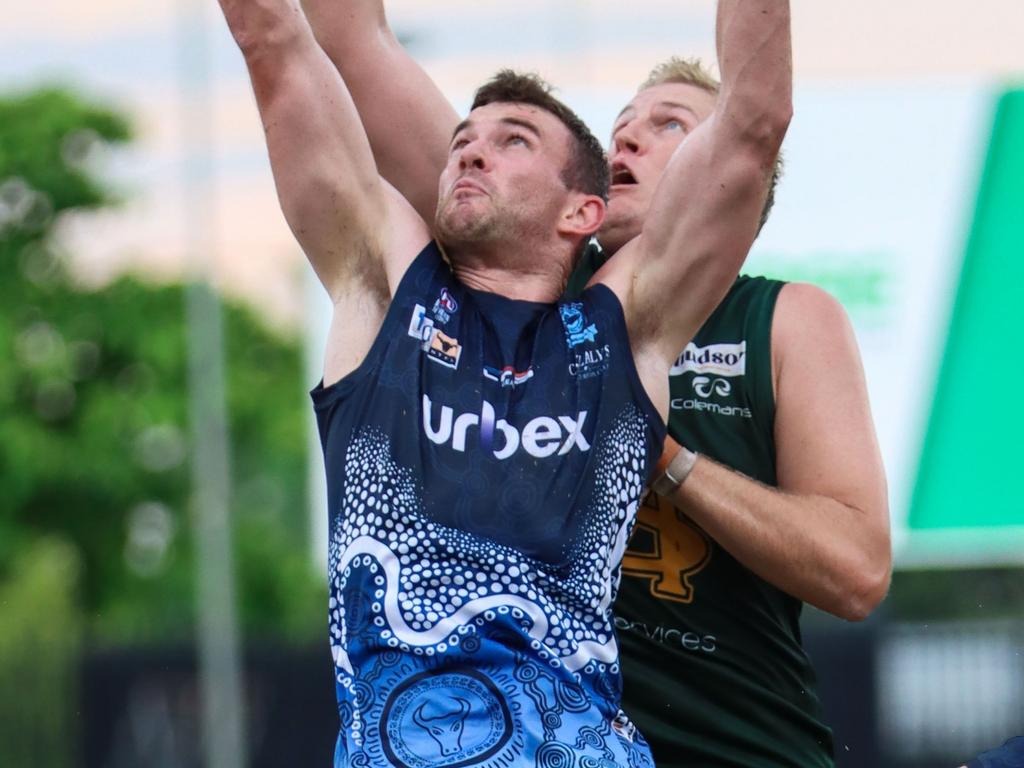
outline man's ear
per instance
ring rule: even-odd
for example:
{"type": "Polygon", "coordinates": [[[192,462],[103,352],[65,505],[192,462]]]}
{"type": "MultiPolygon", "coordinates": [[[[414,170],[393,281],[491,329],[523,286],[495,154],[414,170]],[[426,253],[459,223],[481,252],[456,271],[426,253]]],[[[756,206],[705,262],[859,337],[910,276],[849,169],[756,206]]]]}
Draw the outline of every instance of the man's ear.
{"type": "Polygon", "coordinates": [[[563,213],[558,229],[560,233],[571,236],[585,238],[597,232],[604,220],[606,213],[606,205],[602,198],[598,196],[580,193],[573,196],[563,213]]]}

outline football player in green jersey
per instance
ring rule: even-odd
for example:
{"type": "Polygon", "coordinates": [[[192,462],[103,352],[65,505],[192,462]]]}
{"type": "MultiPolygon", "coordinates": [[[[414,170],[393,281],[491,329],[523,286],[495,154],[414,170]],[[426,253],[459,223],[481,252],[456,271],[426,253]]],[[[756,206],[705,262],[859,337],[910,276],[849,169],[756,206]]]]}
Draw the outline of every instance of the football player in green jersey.
{"type": "MultiPolygon", "coordinates": [[[[626,709],[650,740],[659,766],[831,766],[831,733],[821,722],[812,669],[800,645],[798,618],[803,601],[851,621],[864,618],[887,592],[891,563],[886,487],[857,345],[845,313],[836,301],[814,286],[741,278],[680,356],[670,381],[672,400],[665,474],[643,510],[624,562],[622,590],[616,608],[625,677],[626,709]]],[[[425,72],[409,57],[389,29],[380,0],[305,0],[306,10],[321,45],[344,74],[368,132],[380,172],[422,212],[433,212],[437,199],[436,179],[458,116],[425,72]]],[[[599,235],[604,250],[589,253],[572,283],[582,286],[619,247],[639,232],[664,168],[677,147],[702,121],[728,118],[715,113],[720,85],[696,63],[673,60],[658,68],[617,117],[609,153],[613,176],[607,217],[599,235]]],[[[734,13],[743,13],[743,4],[724,4],[734,13]]]]}

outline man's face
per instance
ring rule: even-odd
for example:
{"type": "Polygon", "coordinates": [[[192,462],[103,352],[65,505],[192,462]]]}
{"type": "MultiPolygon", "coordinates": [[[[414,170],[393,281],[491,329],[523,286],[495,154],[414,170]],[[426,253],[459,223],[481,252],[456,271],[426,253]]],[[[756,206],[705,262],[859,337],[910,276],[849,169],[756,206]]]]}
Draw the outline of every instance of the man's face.
{"type": "Polygon", "coordinates": [[[568,201],[570,193],[561,176],[569,155],[570,132],[554,115],[537,107],[517,103],[497,102],[477,108],[456,128],[450,147],[448,161],[440,179],[438,205],[435,228],[442,240],[451,245],[520,240],[533,232],[543,234],[553,232],[558,215],[568,201]]]}
{"type": "Polygon", "coordinates": [[[612,253],[639,234],[659,180],[675,150],[686,136],[714,110],[716,95],[696,86],[677,83],[666,83],[647,88],[636,95],[621,112],[614,125],[609,155],[611,182],[607,216],[598,236],[606,251],[612,253]]]}

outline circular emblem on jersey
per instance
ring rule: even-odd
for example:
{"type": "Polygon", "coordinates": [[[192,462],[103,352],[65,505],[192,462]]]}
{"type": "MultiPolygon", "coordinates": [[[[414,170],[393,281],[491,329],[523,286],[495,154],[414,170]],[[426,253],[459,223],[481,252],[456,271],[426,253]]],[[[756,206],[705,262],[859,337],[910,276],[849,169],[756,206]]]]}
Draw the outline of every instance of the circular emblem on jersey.
{"type": "Polygon", "coordinates": [[[463,670],[458,672],[439,673],[427,671],[414,676],[403,682],[391,693],[383,709],[381,735],[383,749],[390,763],[401,768],[458,768],[477,765],[500,751],[512,736],[512,718],[505,698],[490,680],[475,670],[463,670]]]}

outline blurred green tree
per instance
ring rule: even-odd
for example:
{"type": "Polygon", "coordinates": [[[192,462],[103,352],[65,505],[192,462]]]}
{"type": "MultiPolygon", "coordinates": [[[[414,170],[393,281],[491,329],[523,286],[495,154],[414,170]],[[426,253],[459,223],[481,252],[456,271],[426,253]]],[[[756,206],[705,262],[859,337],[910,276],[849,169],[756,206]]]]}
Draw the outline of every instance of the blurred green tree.
{"type": "MultiPolygon", "coordinates": [[[[151,285],[128,276],[95,291],[76,285],[55,233],[63,218],[116,204],[117,194],[102,179],[98,158],[132,138],[126,117],[61,89],[42,89],[0,97],[0,350],[5,358],[0,370],[0,580],[13,576],[18,553],[28,551],[38,539],[62,539],[74,548],[80,565],[76,598],[87,633],[100,642],[189,641],[194,627],[191,531],[187,515],[190,490],[183,286],[151,285]]],[[[228,303],[225,308],[234,519],[242,624],[246,634],[304,641],[318,634],[323,624],[324,589],[310,562],[306,524],[307,414],[303,391],[301,349],[297,340],[269,330],[247,307],[228,303]]]]}

